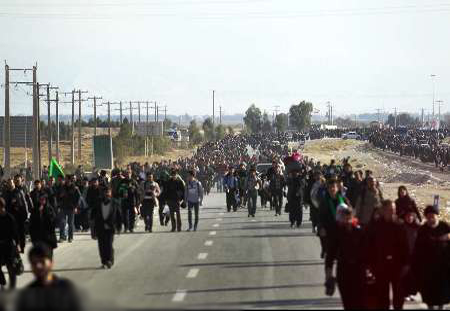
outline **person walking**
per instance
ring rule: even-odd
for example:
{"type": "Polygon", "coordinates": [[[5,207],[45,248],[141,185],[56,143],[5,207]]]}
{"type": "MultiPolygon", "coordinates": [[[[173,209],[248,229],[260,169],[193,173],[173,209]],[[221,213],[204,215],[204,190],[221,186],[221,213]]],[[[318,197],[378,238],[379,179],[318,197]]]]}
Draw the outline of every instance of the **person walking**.
{"type": "Polygon", "coordinates": [[[74,177],[71,175],[67,175],[65,183],[62,188],[61,198],[62,218],[60,230],[60,242],[66,241],[66,224],[68,228],[67,232],[68,236],[68,241],[70,244],[73,240],[74,234],[74,215],[79,213],[79,202],[81,195],[79,188],[75,186],[74,181],[74,177]]]}
{"type": "Polygon", "coordinates": [[[393,306],[395,310],[403,310],[404,296],[401,289],[401,279],[408,261],[408,244],[405,229],[403,225],[396,221],[395,203],[390,200],[383,200],[380,212],[381,218],[370,223],[367,228],[366,254],[369,267],[375,278],[376,282],[375,286],[376,290],[375,296],[376,298],[377,309],[389,310],[390,306],[390,289],[392,289],[393,295],[393,306]]]}
{"type": "Polygon", "coordinates": [[[19,293],[15,310],[19,311],[42,310],[78,311],[83,310],[82,301],[73,283],[66,279],[59,277],[52,272],[54,264],[51,249],[45,244],[38,243],[32,247],[28,255],[32,271],[35,279],[29,284],[19,293]]]}
{"type": "Polygon", "coordinates": [[[188,177],[186,187],[185,198],[185,202],[187,202],[188,212],[188,217],[189,227],[187,231],[196,231],[198,227],[199,219],[199,209],[203,203],[204,190],[201,182],[196,179],[196,174],[194,170],[190,170],[188,173],[188,177]],[[192,213],[194,210],[194,218],[195,216],[194,226],[192,222],[192,213]]]}
{"type": "Polygon", "coordinates": [[[10,178],[7,182],[8,189],[5,194],[6,208],[8,212],[13,216],[16,222],[19,241],[20,252],[24,253],[26,242],[25,232],[26,222],[28,220],[29,210],[32,204],[31,200],[28,200],[26,194],[21,186],[21,177],[17,175],[14,179],[14,183],[10,178]]]}
{"type": "Polygon", "coordinates": [[[364,250],[364,233],[354,217],[352,208],[345,205],[340,205],[337,210],[336,220],[337,222],[336,236],[331,240],[325,261],[326,286],[331,286],[335,279],[337,280],[338,287],[342,301],[345,310],[353,310],[364,309],[364,297],[365,267],[363,258],[364,250]],[[337,261],[336,278],[333,278],[333,268],[335,260],[337,261]]]}
{"type": "Polygon", "coordinates": [[[333,240],[331,240],[336,234],[337,225],[336,222],[336,216],[337,208],[340,204],[345,203],[344,199],[339,193],[339,189],[338,185],[339,183],[337,179],[332,178],[327,181],[327,191],[322,199],[321,199],[319,207],[319,222],[318,226],[319,230],[319,236],[321,239],[322,250],[321,253],[321,258],[324,258],[328,251],[329,243],[333,240]]]}
{"type": "Polygon", "coordinates": [[[179,233],[182,229],[182,226],[180,208],[185,196],[185,185],[182,179],[178,175],[176,169],[172,169],[170,174],[170,178],[167,182],[165,191],[167,192],[165,198],[169,207],[170,211],[170,215],[172,227],[171,231],[173,232],[178,231],[179,233]]]}
{"type": "Polygon", "coordinates": [[[122,224],[121,223],[119,214],[120,212],[116,205],[112,201],[112,189],[110,188],[105,189],[100,204],[96,205],[92,208],[91,218],[95,229],[98,245],[100,258],[102,267],[110,269],[114,264],[114,252],[113,243],[116,230],[120,230],[122,224]]]}
{"type": "Polygon", "coordinates": [[[283,192],[286,185],[286,181],[279,166],[278,165],[276,170],[271,176],[269,189],[270,189],[271,198],[272,206],[274,207],[275,211],[275,216],[281,215],[281,211],[283,204],[283,192]]]}
{"type": "Polygon", "coordinates": [[[257,202],[258,191],[261,187],[261,181],[259,178],[256,174],[256,169],[252,167],[249,172],[249,174],[245,181],[245,185],[244,190],[246,193],[247,197],[248,217],[255,217],[257,202]]]}
{"type": "Polygon", "coordinates": [[[377,209],[381,207],[381,204],[383,200],[383,196],[381,190],[378,188],[376,179],[370,175],[366,180],[367,184],[365,188],[361,192],[357,200],[356,205],[356,216],[360,222],[363,227],[369,224],[373,218],[377,209]]]}
{"type": "Polygon", "coordinates": [[[297,227],[298,228],[301,226],[303,218],[303,213],[304,193],[306,185],[304,181],[299,174],[299,170],[294,170],[290,173],[291,175],[288,181],[288,190],[287,194],[288,206],[289,217],[291,228],[297,227]]]}
{"type": "Polygon", "coordinates": [[[30,216],[30,224],[29,228],[31,240],[34,246],[38,243],[45,243],[50,249],[53,256],[53,251],[57,246],[57,239],[55,231],[55,225],[56,215],[53,209],[48,202],[48,198],[46,194],[42,194],[39,199],[38,205],[34,207],[31,211],[30,216]]]}
{"type": "Polygon", "coordinates": [[[422,220],[420,213],[417,207],[416,203],[409,195],[408,191],[406,187],[402,185],[398,189],[398,197],[396,201],[395,200],[396,208],[396,212],[399,219],[404,219],[405,214],[411,210],[413,210],[414,211],[419,222],[423,221],[422,220]]]}
{"type": "Polygon", "coordinates": [[[0,197],[0,290],[5,290],[6,280],[4,274],[2,270],[2,266],[6,266],[8,271],[9,279],[9,288],[14,289],[16,285],[16,275],[13,266],[13,261],[16,255],[20,250],[19,243],[19,236],[17,228],[17,224],[15,219],[13,215],[6,210],[6,203],[4,199],[0,197]]]}
{"type": "Polygon", "coordinates": [[[141,214],[144,220],[145,226],[145,231],[152,232],[153,226],[153,219],[154,209],[159,207],[159,202],[158,198],[161,192],[160,188],[158,184],[154,179],[154,174],[150,172],[146,174],[147,180],[143,184],[143,193],[144,193],[141,210],[141,214]]]}
{"type": "Polygon", "coordinates": [[[434,206],[426,206],[424,213],[426,223],[419,229],[413,257],[413,270],[418,282],[418,289],[422,297],[423,302],[426,303],[429,309],[443,309],[444,305],[450,303],[450,264],[448,259],[450,235],[450,225],[446,222],[439,219],[439,212],[434,206]]]}
{"type": "Polygon", "coordinates": [[[237,203],[236,198],[238,186],[238,180],[236,176],[235,175],[234,168],[230,165],[228,172],[225,176],[223,182],[226,194],[226,200],[227,212],[231,212],[231,208],[233,208],[233,212],[237,212],[237,203]]]}

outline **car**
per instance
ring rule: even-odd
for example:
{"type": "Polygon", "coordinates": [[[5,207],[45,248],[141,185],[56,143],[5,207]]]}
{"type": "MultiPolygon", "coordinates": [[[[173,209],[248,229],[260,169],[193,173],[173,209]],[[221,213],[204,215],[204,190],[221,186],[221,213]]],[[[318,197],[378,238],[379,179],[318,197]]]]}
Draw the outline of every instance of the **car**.
{"type": "Polygon", "coordinates": [[[345,139],[354,139],[358,140],[361,139],[360,135],[355,132],[349,132],[344,134],[343,134],[342,138],[345,139]]]}
{"type": "Polygon", "coordinates": [[[267,174],[267,171],[272,167],[272,163],[268,162],[266,163],[258,163],[256,166],[256,170],[259,175],[263,175],[267,174]]]}

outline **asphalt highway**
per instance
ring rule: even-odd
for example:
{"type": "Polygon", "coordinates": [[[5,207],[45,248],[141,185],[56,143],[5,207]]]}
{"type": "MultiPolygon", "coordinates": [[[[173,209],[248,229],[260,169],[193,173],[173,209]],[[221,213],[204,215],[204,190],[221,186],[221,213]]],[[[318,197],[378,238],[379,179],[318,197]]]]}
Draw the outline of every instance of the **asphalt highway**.
{"type": "MultiPolygon", "coordinates": [[[[170,227],[161,227],[157,222],[153,233],[144,233],[142,220],[138,225],[136,232],[117,236],[114,243],[115,251],[115,266],[110,270],[101,270],[96,241],[92,240],[89,233],[77,233],[73,243],[63,243],[55,250],[55,272],[59,275],[70,279],[85,292],[91,302],[110,310],[114,308],[139,310],[146,309],[246,309],[250,308],[287,309],[342,309],[337,290],[333,298],[324,295],[324,266],[320,256],[319,240],[311,231],[308,212],[304,214],[305,222],[300,229],[290,229],[287,213],[277,217],[268,209],[258,208],[255,218],[248,218],[246,210],[242,209],[235,213],[226,213],[224,194],[212,193],[205,201],[200,213],[199,228],[197,232],[187,232],[187,211],[183,210],[183,233],[170,233],[170,227]]],[[[27,263],[26,272],[17,280],[20,288],[33,279],[27,263]]]]}

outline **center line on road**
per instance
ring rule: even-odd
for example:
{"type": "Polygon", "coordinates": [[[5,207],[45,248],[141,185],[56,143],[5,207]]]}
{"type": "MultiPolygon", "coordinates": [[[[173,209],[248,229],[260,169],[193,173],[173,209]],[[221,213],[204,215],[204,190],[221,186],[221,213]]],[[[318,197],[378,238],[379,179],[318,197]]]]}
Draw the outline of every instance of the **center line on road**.
{"type": "Polygon", "coordinates": [[[212,231],[208,234],[212,236],[213,236],[217,234],[217,232],[216,231],[212,231]]]}
{"type": "Polygon", "coordinates": [[[213,227],[219,227],[219,224],[214,224],[213,227]]]}
{"type": "Polygon", "coordinates": [[[199,253],[198,258],[197,256],[198,260],[205,260],[207,258],[208,254],[209,253],[199,253]]]}
{"type": "Polygon", "coordinates": [[[175,294],[172,299],[172,302],[180,302],[184,301],[185,297],[187,293],[187,291],[185,290],[177,290],[175,294]]]}
{"type": "Polygon", "coordinates": [[[213,245],[213,241],[212,240],[208,240],[203,244],[206,246],[212,246],[213,245]]]}
{"type": "Polygon", "coordinates": [[[199,269],[197,268],[193,268],[192,270],[191,268],[186,276],[186,278],[196,278],[199,272],[199,269]]]}

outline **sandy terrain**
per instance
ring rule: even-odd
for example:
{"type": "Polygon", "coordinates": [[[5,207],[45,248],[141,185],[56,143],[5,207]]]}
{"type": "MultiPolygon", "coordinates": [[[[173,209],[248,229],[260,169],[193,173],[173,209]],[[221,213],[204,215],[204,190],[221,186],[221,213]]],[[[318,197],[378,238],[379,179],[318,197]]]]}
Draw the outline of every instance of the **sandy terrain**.
{"type": "Polygon", "coordinates": [[[419,207],[424,208],[426,204],[433,204],[433,196],[436,194],[440,196],[440,207],[443,212],[444,217],[449,221],[450,201],[450,173],[446,172],[442,173],[430,165],[414,161],[409,158],[402,158],[391,153],[386,153],[373,149],[368,143],[357,141],[334,139],[326,139],[317,141],[308,141],[303,151],[305,155],[319,160],[323,163],[328,163],[332,158],[339,162],[345,157],[350,156],[350,162],[355,170],[360,169],[362,170],[371,169],[380,182],[385,198],[395,199],[397,196],[397,190],[400,185],[405,185],[408,189],[412,197],[415,198],[419,207]]]}

